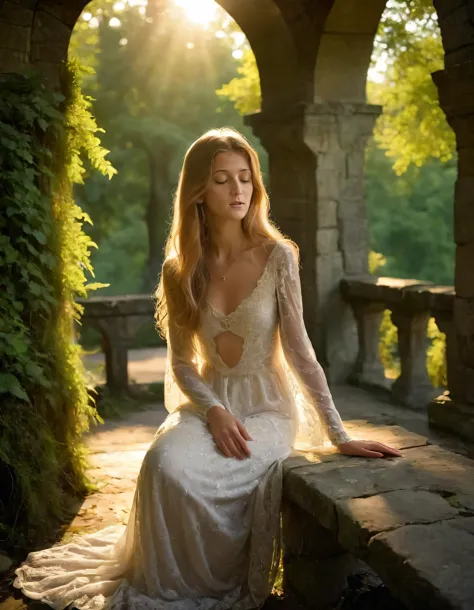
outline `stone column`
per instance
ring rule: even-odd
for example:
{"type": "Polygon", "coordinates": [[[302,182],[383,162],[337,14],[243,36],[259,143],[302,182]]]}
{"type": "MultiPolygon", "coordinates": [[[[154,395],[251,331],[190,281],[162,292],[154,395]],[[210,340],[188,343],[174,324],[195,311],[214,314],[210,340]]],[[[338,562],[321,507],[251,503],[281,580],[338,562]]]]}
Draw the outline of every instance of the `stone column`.
{"type": "Polygon", "coordinates": [[[327,102],[302,105],[270,114],[265,112],[246,118],[268,152],[270,165],[270,190],[272,215],[279,227],[299,245],[301,253],[301,275],[306,326],[319,360],[324,367],[330,383],[345,382],[353,367],[358,347],[356,326],[350,306],[341,299],[339,281],[346,275],[359,275],[367,273],[368,244],[364,189],[364,150],[380,108],[362,103],[327,102]]]}
{"type": "MultiPolygon", "coordinates": [[[[453,308],[453,344],[457,346],[458,353],[456,373],[449,376],[449,391],[450,401],[445,404],[451,411],[449,419],[449,428],[458,433],[466,435],[468,430],[470,438],[474,441],[474,237],[474,59],[448,68],[433,74],[433,79],[438,88],[441,107],[456,135],[458,158],[458,176],[455,188],[454,201],[454,236],[456,245],[455,294],[453,308]]],[[[448,420],[441,417],[439,409],[431,409],[430,420],[437,425],[445,425],[448,420]]]]}

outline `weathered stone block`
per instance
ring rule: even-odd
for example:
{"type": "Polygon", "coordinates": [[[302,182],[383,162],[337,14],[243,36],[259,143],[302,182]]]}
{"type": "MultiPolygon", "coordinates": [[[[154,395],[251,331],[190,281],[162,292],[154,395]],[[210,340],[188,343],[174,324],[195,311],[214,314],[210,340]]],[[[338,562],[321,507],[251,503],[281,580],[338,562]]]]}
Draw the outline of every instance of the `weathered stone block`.
{"type": "Polygon", "coordinates": [[[308,115],[306,118],[306,126],[305,141],[311,150],[318,155],[329,153],[340,150],[338,131],[336,118],[331,115],[308,115]]]}
{"type": "Polygon", "coordinates": [[[351,178],[356,177],[363,179],[364,175],[365,163],[365,157],[363,153],[357,151],[347,154],[346,159],[346,175],[351,178]]]}
{"type": "Polygon", "coordinates": [[[338,201],[340,196],[341,174],[336,170],[322,170],[317,172],[317,192],[318,198],[331,199],[338,201]]]}
{"type": "Polygon", "coordinates": [[[340,224],[340,239],[341,249],[346,257],[349,252],[355,252],[362,249],[367,252],[367,231],[366,218],[361,216],[358,220],[350,221],[345,221],[340,224]]]}
{"type": "Polygon", "coordinates": [[[28,28],[32,25],[34,13],[32,10],[9,0],[5,0],[5,1],[0,8],[0,22],[2,22],[24,27],[28,28]]]}
{"type": "Polygon", "coordinates": [[[340,150],[333,151],[328,151],[327,153],[319,154],[317,156],[317,171],[336,171],[340,172],[341,176],[344,174],[345,168],[345,155],[344,151],[340,150]]]}
{"type": "MultiPolygon", "coordinates": [[[[350,215],[354,214],[353,210],[364,210],[365,214],[365,197],[363,176],[348,176],[343,182],[341,186],[341,198],[345,203],[350,215]]],[[[346,210],[341,210],[342,212],[346,210]]]]}
{"type": "Polygon", "coordinates": [[[67,59],[67,49],[61,46],[59,47],[54,47],[46,45],[41,45],[37,43],[33,43],[31,47],[31,62],[43,62],[59,64],[64,60],[67,59]]]}
{"type": "Polygon", "coordinates": [[[362,245],[364,245],[361,241],[359,249],[353,250],[344,250],[344,271],[347,276],[361,275],[368,273],[368,249],[362,245]]]}
{"type": "MultiPolygon", "coordinates": [[[[456,135],[456,140],[458,148],[464,149],[474,146],[474,122],[471,114],[463,113],[463,107],[472,100],[474,93],[474,82],[469,88],[465,87],[466,91],[464,93],[468,95],[468,100],[464,99],[460,94],[459,106],[461,111],[459,115],[449,116],[449,122],[456,135]]],[[[455,108],[450,110],[455,113],[455,108]]]]}
{"type": "Polygon", "coordinates": [[[335,228],[326,228],[324,229],[320,229],[316,231],[316,250],[318,254],[328,254],[339,251],[339,231],[335,228]]]}
{"type": "Polygon", "coordinates": [[[465,47],[472,43],[473,29],[472,23],[469,14],[467,2],[465,2],[443,16],[442,28],[443,34],[443,45],[447,53],[461,47],[465,47]]]}
{"type": "Polygon", "coordinates": [[[316,205],[317,223],[317,228],[328,228],[337,227],[337,212],[338,204],[336,200],[327,199],[323,198],[319,198],[316,205]]]}
{"type": "MultiPolygon", "coordinates": [[[[457,295],[454,299],[453,314],[454,323],[457,330],[457,337],[459,353],[461,362],[466,366],[474,368],[474,298],[461,298],[461,295],[457,295]]],[[[472,263],[474,266],[474,258],[472,263]]],[[[474,276],[473,283],[474,285],[474,276]]]]}
{"type": "Polygon", "coordinates": [[[0,43],[3,49],[10,49],[21,52],[29,52],[29,28],[15,25],[8,23],[3,23],[0,21],[0,43]]]}
{"type": "Polygon", "coordinates": [[[40,10],[35,15],[32,39],[31,41],[36,43],[55,46],[61,46],[67,49],[72,29],[72,27],[67,25],[60,20],[50,14],[40,10]]]}
{"type": "Polygon", "coordinates": [[[470,242],[463,245],[457,246],[456,251],[455,278],[455,287],[457,296],[464,299],[474,299],[474,235],[470,242]]]}
{"type": "Polygon", "coordinates": [[[432,610],[472,610],[474,606],[474,581],[471,570],[465,567],[474,565],[474,536],[458,525],[454,525],[449,521],[420,525],[408,525],[389,532],[379,534],[370,540],[367,561],[372,566],[377,566],[377,571],[389,589],[410,608],[428,608],[432,610]]]}
{"type": "Polygon", "coordinates": [[[4,74],[18,72],[22,70],[27,64],[28,60],[28,52],[15,51],[10,49],[6,49],[0,48],[0,74],[4,74]]]}
{"type": "Polygon", "coordinates": [[[81,12],[86,3],[79,4],[66,2],[66,3],[59,0],[42,0],[41,5],[42,10],[43,10],[72,28],[73,28],[81,12]]]}
{"type": "Polygon", "coordinates": [[[337,502],[337,509],[339,528],[338,539],[343,547],[358,552],[366,548],[371,538],[381,532],[398,528],[404,525],[416,523],[430,523],[458,516],[458,511],[454,508],[443,498],[437,494],[422,490],[397,490],[387,493],[365,498],[354,498],[337,502]]]}
{"type": "MultiPolygon", "coordinates": [[[[462,148],[458,150],[458,174],[459,176],[458,181],[461,177],[470,176],[474,176],[474,146],[467,148],[462,148]]],[[[474,125],[473,130],[474,132],[474,125]]],[[[472,197],[472,191],[471,194],[472,197]]]]}

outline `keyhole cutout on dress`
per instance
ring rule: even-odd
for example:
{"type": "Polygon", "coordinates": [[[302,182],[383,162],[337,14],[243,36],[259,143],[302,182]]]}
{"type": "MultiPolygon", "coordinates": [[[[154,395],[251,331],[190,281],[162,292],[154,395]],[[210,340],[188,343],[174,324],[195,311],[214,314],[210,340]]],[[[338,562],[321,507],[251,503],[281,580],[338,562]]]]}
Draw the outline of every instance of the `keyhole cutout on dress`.
{"type": "Polygon", "coordinates": [[[228,330],[226,330],[214,337],[215,344],[217,353],[225,364],[229,367],[235,367],[239,362],[242,356],[245,341],[244,338],[228,330]]]}

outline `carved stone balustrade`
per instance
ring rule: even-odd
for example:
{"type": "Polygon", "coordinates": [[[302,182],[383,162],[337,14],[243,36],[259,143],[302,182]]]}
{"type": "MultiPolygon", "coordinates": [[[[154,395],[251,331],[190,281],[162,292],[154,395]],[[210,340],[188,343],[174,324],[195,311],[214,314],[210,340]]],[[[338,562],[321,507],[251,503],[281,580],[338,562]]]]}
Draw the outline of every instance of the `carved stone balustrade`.
{"type": "Polygon", "coordinates": [[[394,402],[416,409],[424,409],[439,392],[432,387],[426,367],[426,352],[428,347],[427,326],[431,316],[440,321],[440,329],[449,335],[448,320],[452,320],[453,288],[436,286],[428,282],[371,276],[345,278],[341,283],[341,291],[344,299],[351,304],[357,324],[359,337],[359,348],[357,360],[350,381],[359,385],[388,387],[389,383],[385,376],[379,353],[379,330],[384,310],[389,308],[393,323],[397,326],[398,343],[401,371],[399,376],[391,386],[392,398],[394,402]]]}

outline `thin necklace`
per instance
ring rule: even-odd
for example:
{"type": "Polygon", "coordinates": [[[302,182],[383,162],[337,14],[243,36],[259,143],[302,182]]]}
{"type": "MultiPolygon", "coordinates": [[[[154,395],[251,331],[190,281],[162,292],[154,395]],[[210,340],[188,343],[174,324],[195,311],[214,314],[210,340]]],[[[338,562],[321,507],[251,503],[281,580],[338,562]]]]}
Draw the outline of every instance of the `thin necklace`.
{"type": "Polygon", "coordinates": [[[224,282],[226,281],[227,275],[231,266],[236,262],[242,253],[248,249],[249,248],[246,248],[239,252],[239,255],[233,259],[227,267],[227,268],[224,274],[220,278],[221,281],[224,282]]]}

